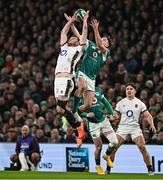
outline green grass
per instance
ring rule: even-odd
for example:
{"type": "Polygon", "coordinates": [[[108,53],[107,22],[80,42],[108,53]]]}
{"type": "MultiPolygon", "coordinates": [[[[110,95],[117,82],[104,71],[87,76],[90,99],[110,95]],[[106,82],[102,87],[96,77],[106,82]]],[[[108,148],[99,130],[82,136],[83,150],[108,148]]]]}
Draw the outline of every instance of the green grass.
{"type": "Polygon", "coordinates": [[[10,171],[0,171],[0,179],[54,179],[76,179],[87,179],[91,180],[98,179],[110,179],[108,180],[115,179],[154,179],[163,179],[163,174],[157,174],[153,176],[149,176],[148,174],[134,174],[118,173],[114,173],[109,175],[105,175],[101,176],[97,175],[97,173],[81,172],[28,172],[10,171]]]}

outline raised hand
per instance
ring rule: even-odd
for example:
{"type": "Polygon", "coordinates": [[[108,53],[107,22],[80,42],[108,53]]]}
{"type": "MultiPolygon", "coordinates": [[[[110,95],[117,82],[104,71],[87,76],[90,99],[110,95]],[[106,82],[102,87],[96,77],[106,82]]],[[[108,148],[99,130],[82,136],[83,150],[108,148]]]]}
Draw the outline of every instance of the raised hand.
{"type": "Polygon", "coordinates": [[[71,18],[71,16],[68,16],[67,13],[64,13],[64,16],[67,21],[69,21],[71,18]]]}
{"type": "Polygon", "coordinates": [[[83,21],[83,22],[87,22],[88,16],[89,18],[89,12],[88,10],[84,16],[83,21]]]}
{"type": "Polygon", "coordinates": [[[96,20],[98,19],[93,19],[90,24],[93,28],[95,30],[97,30],[99,27],[99,21],[96,20]]]}
{"type": "Polygon", "coordinates": [[[67,15],[67,13],[64,13],[64,16],[67,21],[73,20],[71,21],[77,21],[77,16],[76,18],[75,12],[72,17],[67,15]]]}

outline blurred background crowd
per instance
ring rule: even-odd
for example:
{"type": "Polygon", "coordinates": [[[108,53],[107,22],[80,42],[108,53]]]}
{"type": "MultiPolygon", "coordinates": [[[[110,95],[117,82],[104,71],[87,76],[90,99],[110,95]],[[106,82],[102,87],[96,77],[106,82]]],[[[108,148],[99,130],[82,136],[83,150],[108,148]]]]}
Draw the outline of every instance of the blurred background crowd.
{"type": "MultiPolygon", "coordinates": [[[[59,41],[60,31],[66,22],[63,13],[65,12],[72,16],[74,10],[81,8],[90,11],[90,18],[96,17],[100,22],[100,30],[101,34],[109,34],[112,36],[111,57],[100,70],[97,79],[97,85],[101,87],[114,108],[116,103],[125,96],[125,84],[130,81],[134,82],[137,88],[137,97],[141,99],[147,106],[150,113],[152,114],[157,131],[154,135],[148,130],[148,126],[145,119],[140,116],[140,122],[146,142],[154,144],[163,144],[163,10],[163,0],[107,0],[78,1],[68,0],[11,0],[0,0],[0,142],[15,142],[21,127],[25,124],[29,126],[33,135],[35,135],[39,142],[48,143],[73,143],[75,135],[71,127],[66,125],[66,120],[56,113],[56,104],[53,92],[53,82],[56,63],[59,52],[59,41]]],[[[88,38],[94,41],[94,35],[90,26],[88,38]]],[[[86,131],[87,136],[84,143],[91,143],[90,138],[86,131]]],[[[118,122],[114,121],[111,123],[116,131],[118,122]]],[[[132,143],[129,136],[126,143],[132,143]]]]}

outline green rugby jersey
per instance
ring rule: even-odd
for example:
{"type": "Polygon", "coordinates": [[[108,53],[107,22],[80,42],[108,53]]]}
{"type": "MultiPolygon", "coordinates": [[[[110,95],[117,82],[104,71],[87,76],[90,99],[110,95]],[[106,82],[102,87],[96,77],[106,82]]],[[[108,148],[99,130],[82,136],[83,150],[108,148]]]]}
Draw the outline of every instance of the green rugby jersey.
{"type": "Polygon", "coordinates": [[[108,57],[109,57],[110,53],[109,49],[104,52],[101,52],[96,46],[93,42],[88,40],[87,43],[86,51],[85,52],[82,60],[78,70],[82,72],[91,79],[94,80],[96,79],[96,76],[100,68],[108,57]]]}
{"type": "Polygon", "coordinates": [[[105,97],[103,92],[101,88],[97,87],[95,89],[95,96],[93,100],[91,108],[89,109],[85,112],[79,115],[82,117],[86,116],[88,112],[92,112],[96,115],[94,117],[88,118],[88,121],[95,122],[93,123],[98,123],[104,120],[105,118],[104,110],[103,108],[103,104],[104,104],[110,114],[113,114],[113,110],[109,102],[105,97]]]}

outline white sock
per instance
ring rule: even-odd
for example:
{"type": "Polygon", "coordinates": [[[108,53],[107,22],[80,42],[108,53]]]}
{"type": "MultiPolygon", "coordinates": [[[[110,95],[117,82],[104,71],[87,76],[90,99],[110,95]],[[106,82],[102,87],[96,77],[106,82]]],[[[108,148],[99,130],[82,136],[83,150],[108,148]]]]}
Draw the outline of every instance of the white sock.
{"type": "Polygon", "coordinates": [[[27,170],[29,169],[26,159],[25,154],[24,153],[20,153],[19,156],[19,160],[21,164],[22,168],[22,169],[27,170]]]}
{"type": "Polygon", "coordinates": [[[30,161],[29,156],[26,156],[27,163],[31,165],[31,169],[30,167],[31,170],[35,170],[35,168],[34,164],[30,161]]]}

